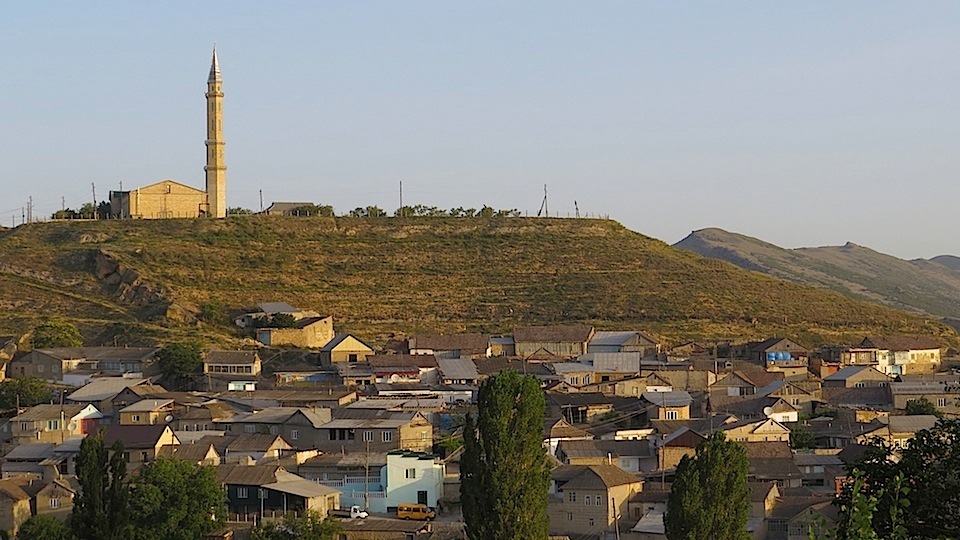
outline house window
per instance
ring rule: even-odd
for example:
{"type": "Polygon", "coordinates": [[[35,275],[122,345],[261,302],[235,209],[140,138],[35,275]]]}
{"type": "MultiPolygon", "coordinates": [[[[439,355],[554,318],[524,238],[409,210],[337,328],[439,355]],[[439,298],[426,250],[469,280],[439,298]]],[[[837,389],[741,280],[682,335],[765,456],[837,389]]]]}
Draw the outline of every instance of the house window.
{"type": "Polygon", "coordinates": [[[594,520],[593,518],[589,518],[588,521],[588,526],[590,527],[594,527],[594,520]]]}
{"type": "Polygon", "coordinates": [[[937,407],[946,407],[947,405],[947,399],[945,398],[937,398],[937,407]]]}
{"type": "Polygon", "coordinates": [[[45,368],[45,366],[41,364],[38,364],[37,367],[37,372],[39,373],[43,373],[45,368]]]}
{"type": "Polygon", "coordinates": [[[601,496],[597,496],[596,499],[596,506],[602,506],[603,504],[603,499],[601,496]]]}
{"type": "Polygon", "coordinates": [[[576,502],[576,493],[572,491],[568,493],[568,501],[571,502],[576,502]]]}
{"type": "Polygon", "coordinates": [[[273,425],[271,426],[270,427],[270,434],[275,435],[277,435],[279,432],[279,426],[273,425]]]}
{"type": "Polygon", "coordinates": [[[243,499],[249,498],[249,493],[248,488],[244,487],[238,487],[237,490],[237,497],[243,499]]]}
{"type": "Polygon", "coordinates": [[[384,431],[382,434],[382,442],[392,442],[393,437],[393,433],[389,431],[384,431]]]}
{"type": "Polygon", "coordinates": [[[244,432],[250,434],[252,434],[256,432],[256,425],[251,424],[248,424],[244,425],[244,432]]]}
{"type": "Polygon", "coordinates": [[[48,420],[47,423],[47,429],[50,430],[58,430],[59,428],[59,420],[48,420]]]}
{"type": "Polygon", "coordinates": [[[368,442],[372,442],[374,439],[373,432],[371,431],[364,431],[363,434],[363,441],[368,442]]]}
{"type": "Polygon", "coordinates": [[[132,421],[135,422],[140,422],[140,416],[139,414],[135,414],[133,415],[132,416],[132,421]]]}
{"type": "Polygon", "coordinates": [[[427,440],[427,431],[422,431],[421,434],[421,440],[427,440]]]}
{"type": "Polygon", "coordinates": [[[141,451],[140,458],[141,456],[141,462],[145,463],[149,461],[149,455],[147,451],[141,451]]]}
{"type": "Polygon", "coordinates": [[[123,458],[126,463],[130,463],[130,453],[128,452],[123,452],[123,458]]]}
{"type": "Polygon", "coordinates": [[[60,508],[60,501],[59,497],[51,497],[49,500],[49,507],[52,509],[56,509],[60,508]]]}
{"type": "Polygon", "coordinates": [[[351,362],[357,362],[358,360],[358,355],[356,354],[349,354],[348,357],[348,361],[351,362]]]}
{"type": "Polygon", "coordinates": [[[669,410],[665,411],[665,419],[668,420],[677,420],[679,415],[678,411],[674,410],[669,410]]]}
{"type": "Polygon", "coordinates": [[[295,429],[292,429],[291,432],[291,439],[294,440],[298,440],[299,438],[299,430],[295,429]]]}
{"type": "Polygon", "coordinates": [[[415,479],[416,477],[416,469],[414,468],[409,468],[405,469],[405,478],[408,479],[415,479]]]}
{"type": "Polygon", "coordinates": [[[866,386],[864,382],[859,382],[855,383],[855,388],[863,388],[866,386]]]}
{"type": "Polygon", "coordinates": [[[585,505],[591,505],[592,503],[592,497],[588,495],[589,496],[585,496],[584,501],[585,505]]]}
{"type": "Polygon", "coordinates": [[[20,430],[23,431],[27,431],[29,428],[28,422],[20,422],[20,430]]]}

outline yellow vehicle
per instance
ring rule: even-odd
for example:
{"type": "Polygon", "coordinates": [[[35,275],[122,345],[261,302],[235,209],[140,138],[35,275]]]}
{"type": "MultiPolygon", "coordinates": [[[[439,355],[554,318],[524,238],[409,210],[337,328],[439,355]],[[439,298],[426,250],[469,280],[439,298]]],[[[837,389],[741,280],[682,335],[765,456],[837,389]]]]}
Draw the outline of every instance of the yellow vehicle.
{"type": "Polygon", "coordinates": [[[427,520],[435,518],[436,513],[424,504],[400,504],[397,508],[397,517],[402,519],[421,520],[427,520]]]}

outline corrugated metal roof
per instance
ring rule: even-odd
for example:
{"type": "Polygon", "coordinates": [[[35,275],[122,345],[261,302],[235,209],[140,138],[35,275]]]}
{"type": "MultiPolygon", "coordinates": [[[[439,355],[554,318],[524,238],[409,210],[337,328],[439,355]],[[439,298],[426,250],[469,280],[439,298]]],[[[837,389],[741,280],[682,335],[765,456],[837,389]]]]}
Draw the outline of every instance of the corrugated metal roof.
{"type": "Polygon", "coordinates": [[[174,399],[144,399],[128,406],[120,410],[120,412],[150,412],[157,411],[173,404],[174,403],[174,399]]]}
{"type": "Polygon", "coordinates": [[[692,398],[688,392],[684,391],[673,391],[669,392],[642,392],[643,399],[657,406],[668,407],[681,407],[690,405],[692,402],[692,398]]]}
{"type": "Polygon", "coordinates": [[[457,359],[447,359],[441,358],[437,359],[441,375],[444,379],[465,380],[475,380],[479,378],[479,374],[476,365],[473,360],[468,357],[462,357],[457,359]]]}
{"type": "Polygon", "coordinates": [[[92,402],[101,401],[115,396],[121,391],[128,387],[137,385],[147,381],[147,379],[135,378],[113,377],[96,378],[86,385],[68,395],[66,399],[79,402],[92,402]]]}

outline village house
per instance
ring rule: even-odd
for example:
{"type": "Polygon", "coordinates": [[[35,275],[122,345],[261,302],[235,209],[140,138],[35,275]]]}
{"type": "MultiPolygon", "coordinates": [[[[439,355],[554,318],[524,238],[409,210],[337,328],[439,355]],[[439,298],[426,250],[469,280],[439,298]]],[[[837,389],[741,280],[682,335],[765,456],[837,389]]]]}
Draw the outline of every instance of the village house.
{"type": "Polygon", "coordinates": [[[602,415],[614,412],[612,398],[599,393],[583,393],[569,394],[553,392],[547,392],[547,398],[548,408],[554,413],[558,413],[571,424],[582,424],[602,415]]]}
{"type": "Polygon", "coordinates": [[[551,535],[564,535],[572,537],[579,537],[583,535],[597,535],[607,532],[615,532],[622,516],[628,515],[629,503],[632,497],[642,490],[643,481],[636,476],[625,471],[614,465],[591,465],[587,466],[566,465],[555,468],[551,475],[552,482],[548,503],[549,531],[551,535]]]}
{"type": "Polygon", "coordinates": [[[813,412],[813,405],[817,400],[820,394],[819,388],[808,390],[803,388],[799,383],[795,384],[791,382],[783,380],[778,380],[772,382],[765,386],[756,390],[755,396],[766,397],[781,398],[797,410],[799,414],[810,416],[813,412]]]}
{"type": "Polygon", "coordinates": [[[156,354],[159,348],[153,347],[142,348],[112,347],[73,347],[69,348],[57,348],[35,349],[11,362],[8,367],[8,375],[18,377],[34,376],[52,382],[70,381],[64,378],[71,372],[81,370],[87,373],[102,373],[111,375],[134,374],[142,373],[154,363],[156,354]]]}
{"type": "Polygon", "coordinates": [[[736,370],[719,377],[709,388],[711,396],[718,394],[732,396],[744,396],[756,394],[757,390],[764,387],[774,381],[783,379],[783,373],[772,373],[762,370],[736,370]]]}
{"type": "Polygon", "coordinates": [[[215,426],[235,434],[259,434],[280,435],[295,448],[313,448],[325,438],[324,426],[331,421],[331,410],[326,408],[269,407],[262,410],[248,414],[239,414],[215,423],[215,426]]]}
{"type": "Polygon", "coordinates": [[[771,396],[728,396],[718,395],[710,397],[710,407],[712,411],[732,414],[742,419],[759,419],[770,418],[782,423],[791,423],[799,420],[799,410],[782,398],[771,396]]]}
{"type": "Polygon", "coordinates": [[[430,355],[390,354],[392,355],[372,355],[367,358],[367,363],[374,376],[374,383],[391,383],[420,382],[430,384],[436,384],[439,380],[439,365],[437,359],[430,355]]]}
{"type": "Polygon", "coordinates": [[[175,414],[174,421],[170,424],[177,431],[205,431],[213,429],[216,424],[226,422],[238,413],[232,408],[228,404],[217,401],[203,403],[197,406],[188,407],[185,411],[179,414],[175,414]]]}
{"type": "Polygon", "coordinates": [[[162,386],[148,383],[144,383],[126,387],[116,394],[111,400],[112,410],[118,411],[141,400],[149,398],[155,398],[162,394],[164,394],[168,391],[162,386]]]}
{"type": "Polygon", "coordinates": [[[885,387],[893,380],[887,375],[870,366],[848,366],[823,379],[823,388],[856,388],[885,387]]]}
{"type": "Polygon", "coordinates": [[[258,376],[261,372],[262,362],[258,351],[254,350],[248,351],[209,351],[204,355],[203,364],[203,373],[217,374],[244,375],[253,377],[258,376]]]}
{"type": "Polygon", "coordinates": [[[927,336],[868,336],[860,343],[859,348],[873,353],[877,369],[883,373],[892,376],[907,374],[931,373],[936,371],[941,363],[941,346],[936,340],[927,336]]]}
{"type": "Polygon", "coordinates": [[[669,349],[667,353],[667,358],[668,362],[680,362],[693,359],[708,359],[712,357],[712,353],[711,348],[695,342],[685,342],[669,349]]]}
{"type": "Polygon", "coordinates": [[[579,387],[590,384],[593,382],[599,382],[594,379],[594,369],[593,364],[577,362],[558,362],[550,364],[550,366],[564,384],[574,387],[579,387]]]}
{"type": "Polygon", "coordinates": [[[283,457],[294,452],[294,447],[285,440],[281,435],[265,434],[240,434],[230,433],[220,437],[205,437],[198,442],[203,443],[210,443],[218,450],[222,463],[229,464],[243,464],[260,463],[279,460],[283,457]]]}
{"type": "Polygon", "coordinates": [[[446,385],[457,385],[476,386],[479,384],[480,376],[475,363],[470,357],[461,357],[459,358],[437,358],[439,373],[440,383],[446,385]]]}
{"type": "Polygon", "coordinates": [[[40,486],[40,480],[32,476],[23,476],[0,480],[0,529],[12,538],[17,534],[21,526],[32,516],[31,505],[32,500],[40,486]]]}
{"type": "MultiPolygon", "coordinates": [[[[368,508],[372,512],[395,512],[398,504],[423,504],[435,510],[444,493],[445,464],[433,454],[400,450],[386,452],[371,466],[368,461],[361,462],[357,471],[357,460],[343,456],[319,456],[305,462],[301,469],[313,470],[314,478],[325,476],[338,478],[319,479],[315,481],[341,491],[341,503],[346,507],[357,505],[368,508]],[[353,469],[354,474],[347,474],[343,471],[328,473],[319,471],[327,469],[335,462],[342,463],[348,470],[353,469]],[[363,472],[368,469],[372,472],[367,478],[363,472]]],[[[354,456],[366,455],[358,453],[354,456]]]]}
{"type": "Polygon", "coordinates": [[[648,418],[662,420],[685,420],[691,418],[691,409],[692,399],[689,393],[682,391],[671,391],[667,392],[644,392],[641,399],[647,404],[648,418]]]}
{"type": "Polygon", "coordinates": [[[172,445],[179,445],[180,441],[170,426],[162,424],[148,425],[124,425],[112,424],[105,427],[103,434],[103,439],[105,446],[110,447],[119,440],[124,446],[123,458],[127,465],[127,473],[132,473],[144,465],[156,460],[162,447],[172,445]]]}
{"type": "Polygon", "coordinates": [[[201,466],[217,466],[222,463],[220,455],[212,443],[198,443],[163,446],[158,450],[158,457],[176,459],[189,462],[201,466]]]}
{"type": "Polygon", "coordinates": [[[490,337],[484,334],[475,333],[473,334],[436,335],[415,335],[408,338],[407,343],[409,354],[418,355],[432,355],[438,359],[467,357],[474,358],[485,358],[491,356],[490,337]]]}
{"type": "Polygon", "coordinates": [[[62,443],[72,436],[77,435],[83,435],[96,432],[103,415],[92,405],[70,405],[42,404],[30,408],[14,417],[11,421],[13,444],[21,444],[31,442],[62,443]]]}
{"type": "Polygon", "coordinates": [[[685,456],[694,457],[696,447],[706,438],[689,427],[682,427],[668,435],[656,444],[657,460],[656,470],[671,470],[676,468],[680,461],[685,456]]]}
{"type": "Polygon", "coordinates": [[[761,342],[751,342],[746,345],[746,351],[748,360],[769,371],[783,372],[787,376],[804,376],[808,369],[809,352],[806,348],[787,338],[770,338],[761,342]]]}
{"type": "Polygon", "coordinates": [[[415,411],[391,412],[385,411],[342,410],[337,412],[339,417],[321,426],[320,438],[315,447],[323,451],[337,452],[364,451],[368,446],[378,450],[407,450],[423,452],[433,451],[433,426],[422,413],[415,411]]]}
{"type": "Polygon", "coordinates": [[[329,366],[336,363],[347,362],[366,362],[366,359],[374,354],[373,349],[355,337],[349,334],[337,334],[334,338],[327,343],[320,349],[319,354],[320,361],[322,365],[329,366]]]}
{"type": "Polygon", "coordinates": [[[544,436],[543,445],[550,456],[555,456],[559,445],[563,441],[569,441],[590,440],[594,438],[593,434],[571,424],[562,417],[545,418],[544,427],[544,436]]]}
{"type": "Polygon", "coordinates": [[[174,399],[143,399],[120,410],[119,413],[119,423],[122,425],[151,425],[163,423],[166,424],[173,420],[174,404],[174,399]]]}
{"type": "Polygon", "coordinates": [[[256,519],[281,517],[289,512],[313,511],[326,518],[330,510],[340,508],[340,491],[306,479],[288,471],[278,464],[250,466],[240,465],[220,465],[217,469],[217,482],[226,487],[228,510],[235,520],[249,521],[256,519]]]}
{"type": "Polygon", "coordinates": [[[647,334],[637,331],[596,331],[587,346],[587,353],[638,353],[642,358],[655,357],[660,353],[660,343],[654,338],[647,334]]]}
{"type": "Polygon", "coordinates": [[[109,423],[113,421],[114,411],[113,401],[121,391],[131,386],[136,386],[148,381],[148,379],[120,377],[104,377],[97,378],[66,396],[67,402],[77,404],[92,404],[104,415],[103,423],[109,423]]]}
{"type": "Polygon", "coordinates": [[[770,418],[759,420],[742,420],[721,425],[719,429],[724,432],[728,440],[740,442],[789,442],[790,430],[782,424],[770,418]]]}
{"type": "Polygon", "coordinates": [[[257,328],[256,333],[256,340],[268,346],[288,346],[304,348],[321,348],[333,339],[335,335],[332,316],[319,316],[298,319],[293,328],[257,328]]]}
{"type": "Polygon", "coordinates": [[[638,440],[569,440],[560,442],[558,446],[556,456],[564,465],[596,465],[613,464],[630,473],[639,473],[648,472],[656,469],[656,463],[657,459],[647,439],[638,440]]]}
{"type": "Polygon", "coordinates": [[[752,442],[744,443],[749,464],[748,477],[749,481],[768,483],[774,481],[779,488],[799,488],[802,484],[802,474],[794,459],[794,455],[787,441],[772,441],[770,442],[752,442]]]}
{"type": "Polygon", "coordinates": [[[535,355],[565,359],[577,357],[587,352],[587,345],[595,334],[595,330],[592,326],[584,325],[559,325],[557,326],[529,326],[516,328],[513,335],[516,355],[525,359],[535,355]]]}
{"type": "Polygon", "coordinates": [[[875,437],[896,448],[905,448],[916,432],[933,428],[937,422],[937,417],[932,415],[911,415],[909,416],[897,416],[879,417],[870,424],[871,429],[858,436],[856,440],[861,443],[868,443],[875,437]]]}
{"type": "Polygon", "coordinates": [[[941,413],[955,417],[960,415],[960,383],[942,381],[932,382],[891,382],[889,386],[893,408],[899,410],[906,410],[908,402],[926,398],[941,413]]]}

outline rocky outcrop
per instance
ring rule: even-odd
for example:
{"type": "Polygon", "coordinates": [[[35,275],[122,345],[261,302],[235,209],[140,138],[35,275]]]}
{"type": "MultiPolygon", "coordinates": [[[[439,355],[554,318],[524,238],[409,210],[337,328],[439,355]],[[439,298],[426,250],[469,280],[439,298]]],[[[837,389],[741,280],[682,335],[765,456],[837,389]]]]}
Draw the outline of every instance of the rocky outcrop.
{"type": "Polygon", "coordinates": [[[165,312],[171,303],[166,294],[162,289],[147,282],[134,269],[124,265],[112,254],[102,249],[93,250],[93,258],[94,274],[104,287],[118,299],[126,303],[141,307],[163,307],[165,312]]]}

